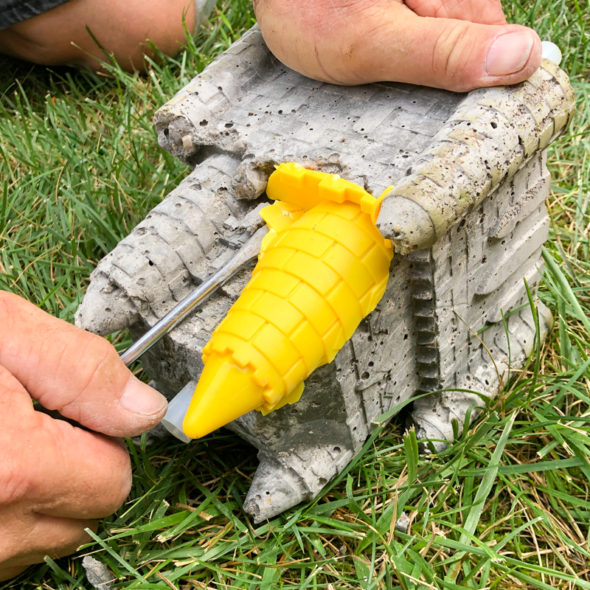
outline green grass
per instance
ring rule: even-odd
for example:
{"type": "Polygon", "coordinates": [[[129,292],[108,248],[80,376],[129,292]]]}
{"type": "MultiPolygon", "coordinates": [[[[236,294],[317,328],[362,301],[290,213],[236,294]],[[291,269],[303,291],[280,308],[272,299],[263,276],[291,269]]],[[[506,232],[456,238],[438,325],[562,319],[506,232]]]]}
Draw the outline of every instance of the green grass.
{"type": "MultiPolygon", "coordinates": [[[[135,473],[133,493],[119,513],[104,522],[93,542],[73,558],[46,562],[0,588],[76,589],[89,587],[80,564],[82,554],[91,554],[115,572],[117,588],[332,588],[336,589],[443,588],[590,588],[590,264],[589,260],[590,158],[587,147],[590,128],[588,10],[580,0],[540,0],[508,5],[511,20],[536,27],[543,38],[555,40],[564,51],[564,67],[571,73],[578,103],[574,124],[550,150],[552,235],[545,252],[547,272],[540,296],[555,314],[555,326],[549,338],[522,373],[460,438],[441,453],[421,455],[413,431],[406,432],[396,419],[377,431],[367,442],[361,455],[312,503],[301,505],[264,524],[254,526],[241,509],[257,461],[252,450],[231,434],[220,432],[191,447],[172,442],[129,445],[135,473]],[[393,526],[403,512],[411,521],[408,535],[393,526]]],[[[147,76],[127,75],[114,66],[108,77],[35,67],[5,59],[0,72],[0,287],[29,298],[56,315],[71,320],[94,265],[187,173],[187,168],[158,148],[151,122],[152,113],[244,30],[252,22],[248,1],[227,1],[210,29],[202,31],[182,54],[152,66],[147,76]]]]}

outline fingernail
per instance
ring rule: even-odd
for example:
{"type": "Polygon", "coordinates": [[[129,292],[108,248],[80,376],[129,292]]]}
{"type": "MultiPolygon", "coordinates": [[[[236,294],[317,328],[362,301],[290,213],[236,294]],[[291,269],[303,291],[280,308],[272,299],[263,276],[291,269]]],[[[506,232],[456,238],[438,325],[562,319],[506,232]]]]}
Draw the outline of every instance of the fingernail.
{"type": "Polygon", "coordinates": [[[534,40],[532,35],[525,31],[519,31],[504,34],[496,38],[488,51],[486,58],[486,70],[488,75],[493,76],[501,76],[516,73],[523,69],[529,59],[534,44],[534,40]]]}
{"type": "Polygon", "coordinates": [[[167,401],[165,397],[152,388],[145,384],[135,377],[131,377],[126,386],[120,399],[120,405],[126,409],[139,415],[148,416],[153,416],[159,413],[163,413],[167,405],[167,401]]]}

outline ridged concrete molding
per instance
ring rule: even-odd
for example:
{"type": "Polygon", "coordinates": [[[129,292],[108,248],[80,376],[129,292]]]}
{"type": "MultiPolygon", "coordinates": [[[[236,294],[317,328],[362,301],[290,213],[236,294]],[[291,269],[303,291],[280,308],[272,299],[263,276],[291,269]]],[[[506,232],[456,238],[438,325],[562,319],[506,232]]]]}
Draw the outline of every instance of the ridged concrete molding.
{"type": "MultiPolygon", "coordinates": [[[[382,233],[394,243],[395,254],[386,293],[375,311],[364,320],[333,362],[320,368],[308,379],[301,401],[265,416],[253,411],[229,426],[258,450],[260,464],[244,505],[256,521],[269,518],[304,500],[314,498],[358,453],[378,418],[421,393],[433,392],[414,401],[412,414],[419,436],[433,439],[438,446],[452,438],[454,422],[458,429],[519,369],[551,325],[551,313],[538,301],[533,314],[524,281],[533,297],[543,272],[541,250],[549,231],[545,204],[550,182],[545,162],[545,148],[568,126],[575,104],[567,75],[547,59],[529,80],[516,86],[478,90],[467,94],[389,83],[350,87],[333,86],[307,79],[281,65],[267,50],[256,26],[156,112],[155,122],[160,145],[194,167],[186,179],[98,264],[77,315],[78,325],[103,335],[127,327],[137,337],[233,255],[262,222],[258,213],[265,200],[265,182],[277,163],[292,161],[354,181],[376,196],[391,184],[395,187],[384,200],[377,223],[382,233]]],[[[144,366],[160,390],[171,396],[201,373],[200,351],[250,275],[246,268],[144,357],[144,366]]]]}

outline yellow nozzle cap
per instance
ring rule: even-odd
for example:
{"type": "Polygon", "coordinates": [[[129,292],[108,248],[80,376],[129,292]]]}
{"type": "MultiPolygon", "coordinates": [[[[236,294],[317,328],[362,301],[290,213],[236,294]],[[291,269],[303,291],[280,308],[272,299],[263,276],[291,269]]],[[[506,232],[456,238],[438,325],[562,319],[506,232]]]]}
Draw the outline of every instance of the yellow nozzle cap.
{"type": "Polygon", "coordinates": [[[199,380],[183,422],[183,432],[191,438],[200,438],[221,427],[252,410],[261,408],[264,403],[264,389],[255,382],[252,370],[248,367],[241,368],[225,355],[212,354],[206,361],[203,371],[199,380]]]}

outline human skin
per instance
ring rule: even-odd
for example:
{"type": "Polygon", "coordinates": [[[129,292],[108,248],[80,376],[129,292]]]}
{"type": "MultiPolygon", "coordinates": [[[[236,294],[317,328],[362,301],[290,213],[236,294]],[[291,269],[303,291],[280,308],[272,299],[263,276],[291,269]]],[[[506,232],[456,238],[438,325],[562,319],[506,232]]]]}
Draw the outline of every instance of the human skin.
{"type": "Polygon", "coordinates": [[[30,565],[42,561],[45,555],[57,557],[72,553],[89,538],[83,529],[96,527],[96,520],[112,513],[123,503],[130,490],[131,476],[129,457],[119,437],[139,435],[161,421],[167,406],[165,398],[139,380],[127,369],[110,343],[47,314],[32,304],[12,294],[0,291],[0,458],[0,581],[13,577],[30,565]],[[51,417],[33,407],[33,398],[45,407],[81,424],[85,429],[51,417]]]}
{"type": "Polygon", "coordinates": [[[454,91],[467,91],[474,88],[517,83],[529,77],[541,63],[541,42],[535,32],[521,25],[508,25],[499,0],[347,0],[254,0],[255,13],[265,41],[272,52],[289,67],[312,78],[337,84],[350,85],[381,81],[396,81],[441,88],[454,91]]]}
{"type": "Polygon", "coordinates": [[[0,52],[42,65],[68,65],[89,67],[98,71],[107,57],[105,52],[114,56],[121,67],[128,70],[141,70],[145,68],[145,56],[151,53],[151,42],[164,54],[174,54],[186,41],[185,29],[193,32],[195,25],[195,0],[70,0],[65,3],[36,17],[26,20],[0,32],[0,52]]]}

